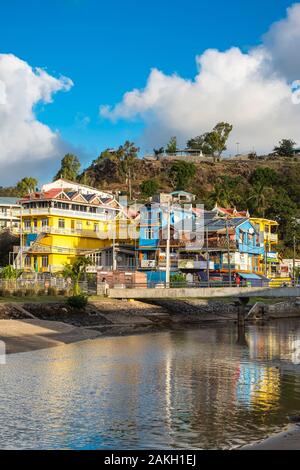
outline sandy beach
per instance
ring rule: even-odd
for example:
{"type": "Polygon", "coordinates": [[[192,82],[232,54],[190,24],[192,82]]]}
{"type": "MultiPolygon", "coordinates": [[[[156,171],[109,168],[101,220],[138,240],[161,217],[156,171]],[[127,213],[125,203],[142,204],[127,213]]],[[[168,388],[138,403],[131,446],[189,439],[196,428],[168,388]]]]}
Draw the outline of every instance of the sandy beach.
{"type": "Polygon", "coordinates": [[[300,450],[300,424],[295,424],[289,426],[286,430],[274,436],[272,436],[261,442],[255,443],[245,446],[240,450],[287,450],[300,450]]]}
{"type": "Polygon", "coordinates": [[[43,349],[60,346],[64,344],[68,344],[85,340],[97,338],[101,334],[93,330],[66,324],[61,322],[38,320],[0,320],[0,340],[5,342],[7,354],[11,354],[43,349]]]}

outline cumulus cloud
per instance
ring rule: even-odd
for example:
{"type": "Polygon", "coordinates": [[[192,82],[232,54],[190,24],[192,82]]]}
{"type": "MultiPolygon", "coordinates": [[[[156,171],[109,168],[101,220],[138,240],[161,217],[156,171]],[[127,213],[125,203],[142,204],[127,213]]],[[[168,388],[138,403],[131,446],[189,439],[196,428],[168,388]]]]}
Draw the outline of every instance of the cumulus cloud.
{"type": "MultiPolygon", "coordinates": [[[[234,128],[229,145],[229,153],[236,151],[236,142],[240,142],[240,149],[246,152],[254,148],[260,152],[269,152],[280,138],[292,138],[300,142],[300,106],[293,103],[290,79],[300,78],[300,68],[297,76],[293,76],[288,66],[297,60],[296,49],[290,49],[289,60],[280,63],[280,58],[289,53],[289,29],[291,28],[294,41],[300,45],[300,5],[298,4],[289,9],[287,18],[272,26],[261,45],[244,53],[238,48],[232,48],[224,52],[209,49],[196,58],[197,73],[193,81],[176,75],[167,75],[155,68],[151,71],[144,89],[136,89],[125,94],[121,102],[114,107],[106,106],[99,107],[101,116],[112,120],[142,118],[145,122],[147,128],[143,137],[145,146],[164,144],[171,135],[177,135],[184,146],[186,140],[210,129],[219,121],[227,121],[233,124],[234,128]]],[[[296,66],[294,74],[298,71],[296,66]]]]}
{"type": "Polygon", "coordinates": [[[300,64],[299,60],[300,40],[300,4],[298,3],[288,8],[286,18],[273,24],[263,39],[265,47],[269,52],[272,58],[273,68],[279,74],[291,81],[300,79],[300,64]]]}
{"type": "Polygon", "coordinates": [[[36,106],[41,103],[47,104],[51,102],[55,93],[59,91],[68,91],[73,85],[71,80],[64,77],[56,78],[50,75],[44,70],[40,68],[34,69],[26,62],[11,54],[0,54],[0,164],[1,184],[15,181],[17,176],[22,176],[27,168],[37,167],[49,160],[59,158],[63,144],[58,133],[54,131],[38,120],[35,111],[36,106]]]}

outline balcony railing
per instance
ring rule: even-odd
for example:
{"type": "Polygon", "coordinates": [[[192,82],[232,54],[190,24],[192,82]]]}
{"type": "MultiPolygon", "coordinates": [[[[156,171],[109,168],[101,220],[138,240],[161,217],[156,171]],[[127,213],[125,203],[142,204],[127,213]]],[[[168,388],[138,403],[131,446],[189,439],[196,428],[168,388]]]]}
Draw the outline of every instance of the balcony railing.
{"type": "Polygon", "coordinates": [[[55,215],[69,217],[85,219],[97,220],[106,221],[110,220],[114,220],[115,216],[113,212],[111,214],[101,213],[95,213],[80,211],[76,211],[67,209],[49,208],[45,208],[29,209],[23,209],[22,214],[23,216],[40,215],[46,216],[49,215],[55,215]]]}
{"type": "Polygon", "coordinates": [[[153,268],[157,267],[157,261],[155,260],[142,260],[141,263],[141,268],[144,269],[153,268]]]}
{"type": "MultiPolygon", "coordinates": [[[[106,239],[109,232],[97,230],[77,229],[63,228],[51,226],[46,226],[38,228],[27,227],[23,228],[23,233],[26,234],[37,234],[35,235],[45,234],[62,235],[77,236],[95,238],[99,238],[106,237],[106,239]]],[[[21,231],[19,228],[19,232],[21,231]]]]}
{"type": "Polygon", "coordinates": [[[278,234],[266,234],[265,236],[265,240],[269,242],[272,242],[277,244],[279,240],[278,234]]]}

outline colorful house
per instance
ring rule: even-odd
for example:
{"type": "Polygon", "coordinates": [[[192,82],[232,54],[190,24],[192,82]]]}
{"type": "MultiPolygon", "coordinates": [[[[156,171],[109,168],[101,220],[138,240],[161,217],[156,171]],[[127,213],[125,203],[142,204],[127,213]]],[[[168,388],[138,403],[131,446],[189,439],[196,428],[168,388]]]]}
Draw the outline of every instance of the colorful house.
{"type": "Polygon", "coordinates": [[[189,241],[190,234],[195,230],[195,214],[191,206],[189,211],[178,205],[158,204],[149,204],[142,207],[140,213],[139,259],[139,268],[147,273],[149,282],[163,282],[166,278],[166,267],[168,228],[168,219],[170,216],[170,258],[171,272],[178,272],[178,252],[180,247],[184,247],[189,241]]]}
{"type": "Polygon", "coordinates": [[[227,219],[213,216],[208,211],[204,215],[204,242],[202,247],[193,249],[192,243],[187,249],[180,250],[179,264],[179,268],[184,272],[193,267],[194,281],[197,277],[204,281],[216,281],[229,282],[229,273],[231,273],[233,279],[236,274],[239,274],[241,278],[257,285],[263,280],[259,274],[259,261],[264,249],[263,244],[259,243],[259,235],[250,221],[246,218],[237,218],[227,219]]]}
{"type": "Polygon", "coordinates": [[[116,243],[120,239],[126,240],[127,217],[119,204],[111,194],[97,194],[87,190],[85,186],[81,192],[80,187],[74,188],[64,187],[66,188],[54,188],[26,195],[20,202],[22,206],[21,217],[22,227],[21,232],[22,246],[15,260],[15,266],[22,266],[26,271],[45,272],[50,272],[54,273],[62,270],[65,264],[72,262],[77,256],[89,254],[102,248],[110,247],[113,239],[116,243]]]}
{"type": "Polygon", "coordinates": [[[19,228],[20,220],[19,215],[20,211],[20,207],[18,204],[18,199],[11,197],[0,197],[0,231],[4,230],[8,230],[14,232],[19,228]]]}
{"type": "Polygon", "coordinates": [[[275,221],[263,218],[255,218],[251,217],[250,220],[253,225],[260,236],[260,242],[264,244],[264,253],[260,259],[260,271],[268,277],[272,278],[276,277],[280,275],[280,262],[279,255],[277,251],[278,239],[278,230],[279,224],[275,221]]]}

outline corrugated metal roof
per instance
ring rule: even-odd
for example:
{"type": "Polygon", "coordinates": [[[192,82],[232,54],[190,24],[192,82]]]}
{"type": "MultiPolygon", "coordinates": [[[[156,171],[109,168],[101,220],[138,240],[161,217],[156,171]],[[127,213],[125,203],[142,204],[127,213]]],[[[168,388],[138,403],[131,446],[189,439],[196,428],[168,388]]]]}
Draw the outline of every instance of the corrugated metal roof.
{"type": "Polygon", "coordinates": [[[247,280],[248,279],[257,280],[261,280],[263,279],[259,276],[255,274],[247,273],[238,273],[241,278],[242,276],[242,278],[247,280]]]}
{"type": "Polygon", "coordinates": [[[226,223],[227,221],[227,224],[228,228],[235,228],[242,224],[243,222],[247,222],[249,220],[246,218],[236,218],[227,220],[225,219],[220,218],[218,219],[210,220],[205,224],[207,229],[210,231],[215,231],[220,230],[224,228],[226,228],[226,223]]]}
{"type": "Polygon", "coordinates": [[[18,203],[19,198],[13,197],[0,197],[0,205],[17,205],[18,203]]]}

